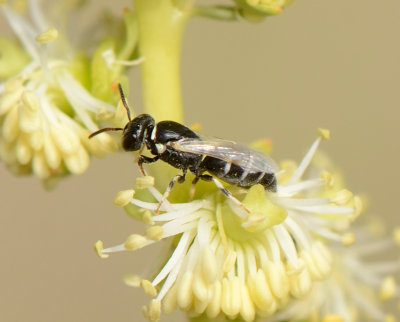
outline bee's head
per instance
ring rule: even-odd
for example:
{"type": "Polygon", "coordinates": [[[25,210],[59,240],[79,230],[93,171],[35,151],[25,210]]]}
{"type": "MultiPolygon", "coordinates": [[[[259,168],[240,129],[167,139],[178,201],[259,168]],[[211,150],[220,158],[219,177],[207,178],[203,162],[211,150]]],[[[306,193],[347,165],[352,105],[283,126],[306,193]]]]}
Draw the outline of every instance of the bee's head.
{"type": "Polygon", "coordinates": [[[123,134],[122,145],[123,149],[127,151],[136,151],[140,149],[145,143],[146,138],[146,134],[153,129],[155,125],[155,121],[150,115],[146,114],[141,114],[132,120],[127,123],[123,130],[123,134]]]}

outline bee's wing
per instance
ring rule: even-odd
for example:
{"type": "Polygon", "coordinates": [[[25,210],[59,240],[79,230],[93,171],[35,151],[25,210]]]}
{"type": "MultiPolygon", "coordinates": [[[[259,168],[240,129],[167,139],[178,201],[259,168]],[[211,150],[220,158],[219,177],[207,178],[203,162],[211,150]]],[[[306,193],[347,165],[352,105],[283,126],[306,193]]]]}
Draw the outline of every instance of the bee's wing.
{"type": "Polygon", "coordinates": [[[277,171],[278,167],[274,161],[266,155],[260,152],[251,149],[245,146],[233,142],[215,138],[195,139],[189,138],[191,139],[182,139],[171,143],[172,147],[180,151],[198,154],[202,154],[226,161],[249,170],[264,172],[269,173],[273,173],[277,171]]]}

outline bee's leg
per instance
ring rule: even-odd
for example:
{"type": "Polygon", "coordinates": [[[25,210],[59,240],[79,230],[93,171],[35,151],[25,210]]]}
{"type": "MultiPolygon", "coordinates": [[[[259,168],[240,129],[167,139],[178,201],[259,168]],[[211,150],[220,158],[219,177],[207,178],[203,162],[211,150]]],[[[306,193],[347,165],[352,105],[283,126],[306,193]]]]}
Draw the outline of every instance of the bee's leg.
{"type": "Polygon", "coordinates": [[[158,205],[155,211],[156,214],[158,214],[161,207],[163,203],[168,197],[173,187],[176,182],[181,183],[182,183],[185,181],[185,177],[187,172],[187,169],[183,169],[183,171],[182,175],[177,175],[171,180],[158,205]]]}
{"type": "Polygon", "coordinates": [[[213,181],[214,183],[217,187],[225,196],[231,200],[247,213],[250,214],[251,212],[244,206],[242,202],[241,202],[231,194],[231,192],[224,187],[221,182],[217,180],[217,179],[210,175],[201,175],[197,177],[205,181],[213,181]]]}
{"type": "Polygon", "coordinates": [[[139,155],[138,161],[138,165],[142,174],[145,176],[147,176],[147,174],[144,169],[143,167],[143,163],[151,163],[156,162],[159,158],[159,156],[158,155],[153,158],[148,157],[143,155],[139,155]]]}
{"type": "Polygon", "coordinates": [[[193,180],[190,188],[189,197],[189,201],[192,201],[194,199],[196,184],[200,179],[199,175],[198,177],[197,175],[193,180]]]}

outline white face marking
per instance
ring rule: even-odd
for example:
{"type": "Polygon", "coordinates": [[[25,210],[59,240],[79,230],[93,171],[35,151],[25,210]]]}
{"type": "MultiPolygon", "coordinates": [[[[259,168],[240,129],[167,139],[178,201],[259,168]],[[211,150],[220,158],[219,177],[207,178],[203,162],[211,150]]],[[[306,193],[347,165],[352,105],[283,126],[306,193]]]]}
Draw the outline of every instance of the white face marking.
{"type": "Polygon", "coordinates": [[[156,135],[156,131],[157,127],[155,126],[152,131],[151,136],[151,140],[154,140],[156,135]]]}
{"type": "Polygon", "coordinates": [[[155,144],[156,148],[158,152],[159,153],[161,154],[162,153],[166,150],[166,146],[162,144],[155,144]]]}

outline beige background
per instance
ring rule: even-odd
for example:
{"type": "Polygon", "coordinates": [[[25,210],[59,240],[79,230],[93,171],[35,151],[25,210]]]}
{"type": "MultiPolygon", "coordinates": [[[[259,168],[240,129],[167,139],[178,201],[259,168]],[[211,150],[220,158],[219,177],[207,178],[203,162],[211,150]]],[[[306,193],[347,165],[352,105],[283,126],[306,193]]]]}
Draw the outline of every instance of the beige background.
{"type": "MultiPolygon", "coordinates": [[[[202,122],[206,134],[247,142],[262,137],[272,137],[275,143],[275,159],[286,157],[300,159],[313,140],[316,127],[326,127],[332,130],[332,141],[322,144],[347,175],[348,185],[352,190],[369,194],[371,201],[371,210],[393,224],[399,224],[398,197],[400,153],[399,144],[399,85],[400,65],[399,20],[400,4],[398,0],[367,1],[363,0],[298,0],[281,15],[257,25],[242,23],[221,23],[199,19],[194,20],[188,25],[183,52],[183,85],[186,123],[202,122]]],[[[42,190],[40,182],[33,178],[14,178],[0,165],[1,212],[0,221],[0,321],[59,322],[68,321],[143,321],[140,308],[147,300],[141,291],[126,287],[121,281],[121,275],[131,272],[145,273],[158,250],[153,249],[117,254],[105,261],[99,260],[92,251],[92,244],[98,239],[103,239],[107,245],[119,244],[129,233],[142,231],[140,227],[112,204],[114,193],[130,186],[137,172],[131,156],[121,154],[93,161],[92,166],[84,175],[66,180],[55,190],[49,193],[42,190]]],[[[132,84],[130,101],[139,109],[140,104],[137,70],[131,73],[135,80],[132,84]]],[[[4,21],[0,18],[1,35],[7,32],[4,21]]],[[[123,6],[122,0],[117,7],[113,1],[114,11],[123,6]]]]}

